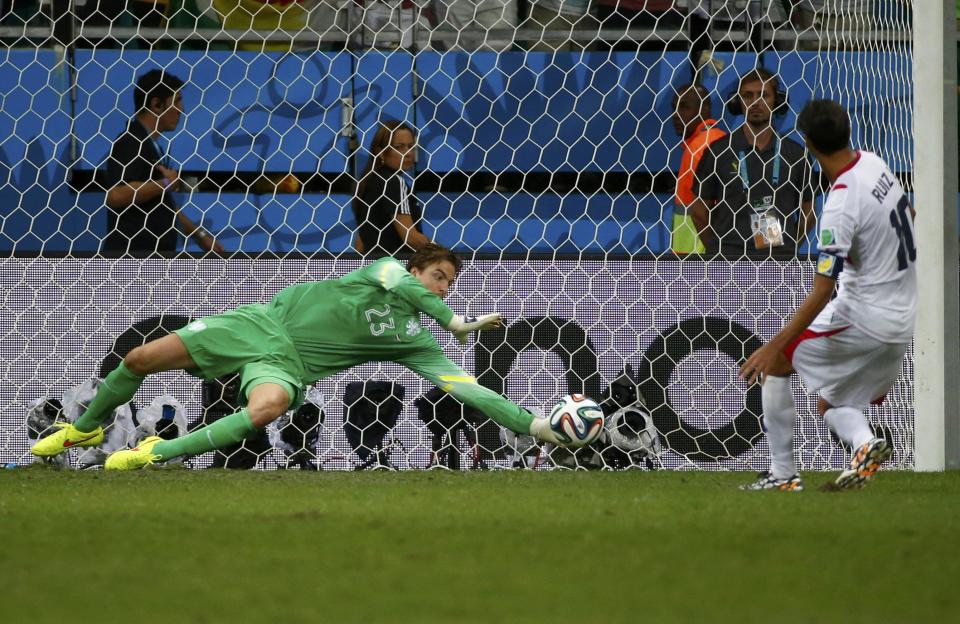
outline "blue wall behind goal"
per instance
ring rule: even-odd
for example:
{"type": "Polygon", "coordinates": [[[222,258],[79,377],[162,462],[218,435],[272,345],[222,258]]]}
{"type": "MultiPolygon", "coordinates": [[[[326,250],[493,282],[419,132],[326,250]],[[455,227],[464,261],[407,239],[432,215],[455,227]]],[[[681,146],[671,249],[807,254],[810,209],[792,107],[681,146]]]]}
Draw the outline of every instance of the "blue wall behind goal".
{"type": "MultiPolygon", "coordinates": [[[[671,209],[672,195],[596,197],[518,194],[419,194],[424,210],[425,231],[435,239],[464,251],[486,253],[576,253],[659,254],[669,249],[669,230],[662,215],[671,209]]],[[[229,252],[320,253],[352,252],[352,239],[355,226],[348,195],[259,195],[238,193],[177,195],[186,214],[218,234],[218,239],[229,252]]],[[[73,251],[80,254],[97,251],[100,233],[106,230],[106,209],[94,194],[82,194],[76,211],[90,229],[79,238],[74,231],[73,251]]],[[[20,225],[25,238],[17,245],[20,251],[45,251],[68,242],[63,237],[51,238],[39,228],[29,231],[30,222],[20,225]]],[[[187,250],[200,251],[192,241],[187,250]]]]}
{"type": "Polygon", "coordinates": [[[325,53],[262,55],[254,53],[88,50],[76,50],[78,92],[74,132],[78,140],[78,168],[101,168],[115,139],[124,129],[133,112],[132,87],[137,77],[153,68],[161,68],[185,80],[183,95],[186,112],[177,131],[162,136],[161,145],[169,139],[169,154],[182,171],[346,171],[346,145],[337,136],[340,125],[340,99],[350,95],[351,65],[349,56],[325,53]]]}
{"type": "MultiPolygon", "coordinates": [[[[0,252],[92,252],[98,247],[106,222],[102,192],[74,192],[68,187],[68,171],[101,168],[111,145],[132,113],[131,89],[136,76],[158,66],[184,77],[187,115],[168,143],[174,165],[185,172],[350,172],[348,137],[340,133],[344,98],[352,98],[358,140],[366,146],[380,118],[406,119],[421,129],[418,169],[439,173],[480,171],[561,172],[595,171],[656,172],[677,170],[679,140],[669,122],[674,91],[691,77],[683,53],[399,53],[376,52],[280,54],[95,50],[77,50],[77,100],[71,104],[68,66],[51,50],[7,50],[0,55],[0,252]]],[[[669,247],[670,198],[662,195],[494,194],[424,197],[427,221],[442,242],[458,242],[461,250],[519,253],[561,251],[660,253],[669,247]]],[[[802,104],[815,95],[839,98],[853,112],[855,143],[879,152],[899,171],[909,171],[911,160],[910,59],[902,54],[875,52],[823,53],[765,53],[758,62],[778,73],[789,95],[790,111],[778,123],[788,133],[802,104]]],[[[183,197],[185,208],[214,230],[228,229],[228,248],[246,251],[340,252],[348,248],[352,221],[345,196],[202,194],[183,197]]],[[[703,83],[715,92],[715,110],[729,128],[741,122],[722,111],[722,101],[759,59],[753,54],[716,54],[703,83]]]]}

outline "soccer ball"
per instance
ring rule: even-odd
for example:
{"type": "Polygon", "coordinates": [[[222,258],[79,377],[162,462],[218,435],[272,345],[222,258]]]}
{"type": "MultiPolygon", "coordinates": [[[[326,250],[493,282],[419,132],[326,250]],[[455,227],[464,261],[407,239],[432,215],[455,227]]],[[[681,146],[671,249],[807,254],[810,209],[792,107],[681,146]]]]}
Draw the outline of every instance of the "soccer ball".
{"type": "Polygon", "coordinates": [[[559,439],[565,446],[575,448],[587,445],[597,440],[604,429],[604,414],[597,403],[583,395],[573,394],[562,398],[551,411],[548,418],[550,427],[559,439]]]}

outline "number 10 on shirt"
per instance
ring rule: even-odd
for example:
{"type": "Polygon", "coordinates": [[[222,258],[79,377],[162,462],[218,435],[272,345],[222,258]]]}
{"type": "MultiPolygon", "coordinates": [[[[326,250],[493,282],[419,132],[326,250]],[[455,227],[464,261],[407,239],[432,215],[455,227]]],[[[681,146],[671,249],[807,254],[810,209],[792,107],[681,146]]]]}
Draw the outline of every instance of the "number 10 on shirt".
{"type": "Polygon", "coordinates": [[[900,242],[898,249],[898,270],[906,270],[908,267],[908,261],[912,262],[916,260],[916,249],[914,241],[911,220],[911,216],[909,213],[910,204],[906,196],[902,196],[898,203],[897,208],[890,211],[889,215],[891,224],[895,229],[900,242]]]}

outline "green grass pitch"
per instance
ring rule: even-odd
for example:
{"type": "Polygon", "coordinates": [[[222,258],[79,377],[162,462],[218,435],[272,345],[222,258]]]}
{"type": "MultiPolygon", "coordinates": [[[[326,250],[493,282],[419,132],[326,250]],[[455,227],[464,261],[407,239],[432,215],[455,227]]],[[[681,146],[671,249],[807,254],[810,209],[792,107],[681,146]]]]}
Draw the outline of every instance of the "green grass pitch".
{"type": "Polygon", "coordinates": [[[572,473],[488,472],[336,473],[199,471],[165,468],[128,473],[68,472],[36,466],[0,472],[0,620],[7,623],[66,622],[194,623],[435,622],[577,622],[954,622],[960,620],[960,473],[926,474],[883,472],[862,491],[833,493],[815,490],[834,474],[807,473],[807,491],[797,495],[737,492],[750,474],[693,472],[572,473]]]}

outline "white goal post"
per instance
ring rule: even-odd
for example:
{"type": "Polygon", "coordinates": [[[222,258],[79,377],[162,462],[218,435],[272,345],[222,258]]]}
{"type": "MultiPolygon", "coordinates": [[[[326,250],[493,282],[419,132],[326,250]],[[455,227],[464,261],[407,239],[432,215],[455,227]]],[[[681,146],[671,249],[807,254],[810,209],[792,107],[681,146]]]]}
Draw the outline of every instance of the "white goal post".
{"type": "Polygon", "coordinates": [[[918,319],[914,350],[914,362],[916,470],[938,471],[948,468],[960,468],[960,317],[958,313],[957,124],[956,3],[941,0],[914,2],[914,90],[914,190],[918,213],[916,225],[919,240],[918,259],[918,319]]]}

